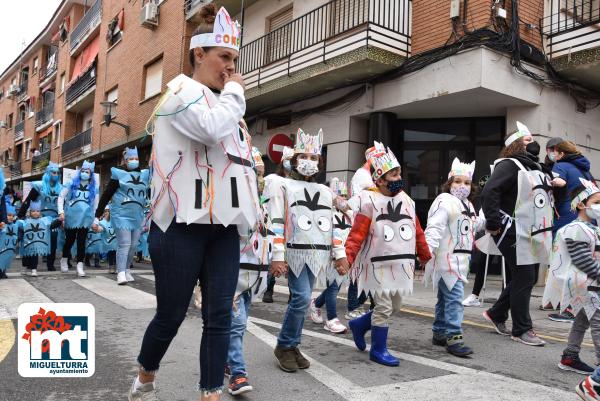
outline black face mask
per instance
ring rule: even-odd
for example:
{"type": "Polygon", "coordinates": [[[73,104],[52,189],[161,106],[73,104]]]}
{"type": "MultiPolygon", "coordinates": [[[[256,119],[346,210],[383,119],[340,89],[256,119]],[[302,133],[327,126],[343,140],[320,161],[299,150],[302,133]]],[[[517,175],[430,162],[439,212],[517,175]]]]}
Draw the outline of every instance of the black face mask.
{"type": "Polygon", "coordinates": [[[539,143],[534,141],[526,145],[526,151],[531,154],[535,156],[538,156],[540,152],[540,147],[539,143]]]}

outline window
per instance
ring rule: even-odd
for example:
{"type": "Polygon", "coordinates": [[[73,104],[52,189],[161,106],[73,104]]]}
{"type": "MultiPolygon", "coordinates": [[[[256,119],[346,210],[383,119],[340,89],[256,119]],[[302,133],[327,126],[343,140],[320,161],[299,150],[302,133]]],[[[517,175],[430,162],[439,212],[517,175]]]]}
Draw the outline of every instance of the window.
{"type": "Polygon", "coordinates": [[[124,14],[123,8],[108,24],[108,32],[106,37],[109,47],[117,43],[122,37],[123,32],[124,14]]]}
{"type": "Polygon", "coordinates": [[[0,101],[2,101],[4,97],[4,89],[0,89],[0,101]]]}
{"type": "Polygon", "coordinates": [[[33,73],[34,75],[38,72],[39,62],[38,58],[36,56],[33,61],[33,73]]]}
{"type": "Polygon", "coordinates": [[[54,126],[54,131],[53,135],[54,141],[54,147],[56,147],[60,146],[61,132],[61,122],[57,122],[54,126]]]}
{"type": "Polygon", "coordinates": [[[12,128],[13,124],[14,117],[12,112],[8,115],[7,122],[7,128],[12,128]]]}
{"type": "MultiPolygon", "coordinates": [[[[106,101],[111,102],[118,103],[118,87],[114,87],[114,88],[107,92],[106,95],[106,101]]],[[[116,108],[112,108],[111,113],[112,119],[116,118],[116,108]]]]}
{"type": "Polygon", "coordinates": [[[65,88],[65,75],[64,71],[61,75],[60,80],[60,93],[62,94],[64,92],[65,88]]]}
{"type": "Polygon", "coordinates": [[[162,85],[162,77],[163,73],[162,68],[163,59],[161,58],[149,64],[145,68],[145,84],[144,99],[147,99],[151,97],[160,93],[162,85]]]}
{"type": "Polygon", "coordinates": [[[291,26],[286,27],[284,26],[293,20],[293,7],[290,6],[268,18],[267,25],[267,31],[272,34],[269,36],[266,55],[268,63],[276,61],[286,56],[291,50],[290,46],[291,42],[291,26]]]}
{"type": "Polygon", "coordinates": [[[25,152],[26,160],[28,160],[30,159],[31,147],[31,141],[26,141],[25,144],[25,152]]]}

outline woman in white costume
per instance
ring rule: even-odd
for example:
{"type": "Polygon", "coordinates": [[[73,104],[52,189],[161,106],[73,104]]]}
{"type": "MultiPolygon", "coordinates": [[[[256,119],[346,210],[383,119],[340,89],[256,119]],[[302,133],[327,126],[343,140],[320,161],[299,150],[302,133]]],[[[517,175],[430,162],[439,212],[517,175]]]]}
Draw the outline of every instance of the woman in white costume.
{"type": "Polygon", "coordinates": [[[180,75],[167,84],[167,92],[159,102],[148,126],[155,127],[151,162],[152,172],[149,246],[156,282],[157,312],[146,330],[138,358],[140,368],[129,393],[129,400],[139,400],[147,393],[154,391],[154,377],[161,361],[186,314],[198,278],[202,292],[203,332],[200,347],[200,381],[198,385],[201,400],[219,400],[222,392],[231,325],[231,308],[238,279],[240,235],[256,227],[260,215],[256,180],[247,130],[242,118],[245,111],[244,84],[240,74],[235,73],[235,64],[239,54],[239,26],[222,7],[217,14],[215,4],[204,5],[200,12],[201,22],[191,39],[190,58],[193,68],[193,78],[180,75]]]}

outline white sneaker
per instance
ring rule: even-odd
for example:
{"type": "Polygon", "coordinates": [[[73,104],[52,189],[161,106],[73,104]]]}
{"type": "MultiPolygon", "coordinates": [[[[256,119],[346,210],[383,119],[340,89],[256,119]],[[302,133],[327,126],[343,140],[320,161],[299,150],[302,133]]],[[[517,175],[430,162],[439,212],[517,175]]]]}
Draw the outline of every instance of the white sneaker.
{"type": "Polygon", "coordinates": [[[318,324],[322,324],[323,322],[323,318],[321,314],[321,310],[315,306],[315,301],[314,297],[311,301],[309,309],[310,309],[310,316],[313,323],[318,324]]]}
{"type": "Polygon", "coordinates": [[[37,269],[31,269],[29,273],[29,276],[33,277],[37,277],[38,276],[37,273],[37,269]]]}
{"type": "Polygon", "coordinates": [[[76,266],[77,271],[77,275],[80,277],[85,277],[86,275],[85,271],[84,273],[83,262],[78,262],[76,266]]]}
{"type": "Polygon", "coordinates": [[[468,307],[477,307],[481,306],[481,302],[479,300],[478,296],[474,295],[475,294],[470,294],[462,303],[463,306],[468,307]]]}
{"type": "Polygon", "coordinates": [[[127,284],[128,281],[127,280],[126,273],[123,271],[117,273],[117,284],[119,285],[123,285],[127,284]]]}
{"type": "Polygon", "coordinates": [[[335,334],[338,334],[346,332],[347,328],[343,325],[337,317],[335,318],[327,321],[324,326],[324,329],[331,332],[335,334]]]}
{"type": "Polygon", "coordinates": [[[131,273],[129,269],[128,268],[125,272],[126,280],[129,282],[134,282],[135,280],[131,273]]]}
{"type": "Polygon", "coordinates": [[[61,272],[66,273],[68,273],[68,262],[67,258],[61,258],[60,261],[61,272]]]}
{"type": "Polygon", "coordinates": [[[151,395],[155,395],[154,390],[155,390],[154,386],[154,382],[146,383],[143,384],[137,381],[137,376],[133,382],[130,388],[128,396],[128,401],[143,401],[147,400],[149,401],[153,399],[157,401],[157,398],[151,395]]]}

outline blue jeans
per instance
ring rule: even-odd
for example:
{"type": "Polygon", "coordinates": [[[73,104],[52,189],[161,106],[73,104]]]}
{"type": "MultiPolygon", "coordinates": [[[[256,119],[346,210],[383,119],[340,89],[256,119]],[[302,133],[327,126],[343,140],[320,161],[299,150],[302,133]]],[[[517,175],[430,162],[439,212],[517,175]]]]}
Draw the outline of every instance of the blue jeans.
{"type": "Polygon", "coordinates": [[[310,304],[313,285],[315,277],[306,265],[297,278],[290,270],[288,277],[288,284],[291,295],[291,299],[288,305],[280,332],[278,338],[278,346],[286,348],[299,346],[301,339],[301,334],[305,318],[306,312],[310,304]]]}
{"type": "Polygon", "coordinates": [[[451,291],[448,289],[443,279],[440,279],[438,286],[438,301],[435,307],[435,317],[433,325],[433,332],[444,334],[448,337],[462,334],[462,324],[464,312],[464,306],[461,304],[464,297],[464,283],[458,279],[451,291]]]}
{"type": "Polygon", "coordinates": [[[591,377],[596,383],[600,383],[600,366],[598,366],[592,374],[591,377]]]}
{"type": "Polygon", "coordinates": [[[220,225],[177,223],[173,222],[164,234],[153,222],[149,233],[149,249],[154,270],[157,307],[155,316],[146,329],[138,359],[139,364],[147,371],[156,371],[170,344],[177,332],[186,315],[195,286],[199,279],[202,293],[202,311],[203,328],[200,344],[200,391],[213,391],[222,389],[229,345],[231,326],[231,312],[239,271],[239,234],[235,225],[224,227],[220,225]]]}
{"type": "Polygon", "coordinates": [[[327,320],[331,320],[337,318],[337,296],[339,291],[339,287],[336,281],[334,281],[315,299],[315,307],[320,308],[324,305],[326,306],[327,316],[327,320]]]}
{"type": "Polygon", "coordinates": [[[350,281],[347,298],[347,306],[348,312],[352,312],[362,305],[363,305],[366,300],[366,296],[364,292],[358,296],[358,287],[356,282],[350,281]]]}
{"type": "Polygon", "coordinates": [[[141,234],[141,229],[134,230],[122,229],[115,229],[117,244],[116,262],[117,268],[117,272],[123,272],[131,266],[135,252],[136,252],[141,234]]]}
{"type": "Polygon", "coordinates": [[[232,312],[232,322],[230,336],[230,341],[227,362],[231,370],[232,376],[242,375],[246,376],[247,374],[243,353],[243,339],[246,329],[249,310],[251,302],[251,296],[250,291],[246,291],[240,295],[236,303],[236,308],[232,312]]]}

